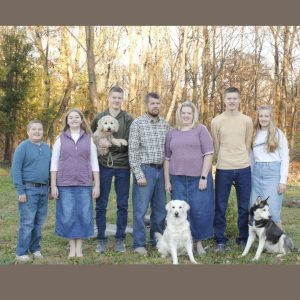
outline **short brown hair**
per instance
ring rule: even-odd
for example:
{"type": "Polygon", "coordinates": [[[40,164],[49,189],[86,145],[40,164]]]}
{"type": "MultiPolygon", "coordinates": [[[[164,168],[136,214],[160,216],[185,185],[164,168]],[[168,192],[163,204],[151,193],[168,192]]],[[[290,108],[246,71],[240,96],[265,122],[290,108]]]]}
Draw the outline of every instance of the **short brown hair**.
{"type": "Polygon", "coordinates": [[[29,130],[32,124],[38,123],[36,124],[41,124],[42,126],[43,128],[43,126],[42,122],[38,119],[34,119],[30,121],[29,122],[27,126],[27,130],[29,130]]]}
{"type": "Polygon", "coordinates": [[[229,87],[227,88],[226,88],[224,92],[224,96],[229,93],[238,93],[239,97],[240,96],[240,92],[238,88],[234,87],[229,87]]]}
{"type": "Polygon", "coordinates": [[[148,93],[145,97],[145,103],[148,103],[149,99],[152,98],[156,99],[160,99],[160,96],[155,92],[152,92],[148,93]]]}
{"type": "Polygon", "coordinates": [[[109,95],[111,95],[111,93],[116,92],[120,93],[124,95],[124,91],[121,87],[117,86],[112,86],[109,91],[109,95]]]}

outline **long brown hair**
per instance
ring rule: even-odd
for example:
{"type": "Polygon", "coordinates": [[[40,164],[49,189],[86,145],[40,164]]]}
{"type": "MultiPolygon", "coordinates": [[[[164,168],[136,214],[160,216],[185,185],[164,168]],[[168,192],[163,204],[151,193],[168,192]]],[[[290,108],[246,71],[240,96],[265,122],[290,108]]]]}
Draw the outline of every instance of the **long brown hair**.
{"type": "Polygon", "coordinates": [[[69,130],[69,126],[67,122],[68,117],[70,113],[75,112],[79,114],[81,118],[82,122],[80,126],[84,131],[86,134],[91,135],[92,135],[92,132],[83,114],[80,110],[76,108],[71,108],[73,109],[68,110],[63,120],[63,132],[65,132],[68,128],[69,130]]]}
{"type": "Polygon", "coordinates": [[[275,125],[274,120],[274,115],[273,110],[271,105],[263,105],[258,108],[256,115],[254,123],[254,128],[252,142],[252,147],[258,132],[261,128],[261,126],[259,122],[259,115],[260,111],[265,110],[269,111],[270,118],[269,127],[268,125],[267,139],[266,144],[268,153],[269,152],[274,152],[278,147],[279,141],[278,143],[278,138],[276,134],[277,128],[275,125]]]}

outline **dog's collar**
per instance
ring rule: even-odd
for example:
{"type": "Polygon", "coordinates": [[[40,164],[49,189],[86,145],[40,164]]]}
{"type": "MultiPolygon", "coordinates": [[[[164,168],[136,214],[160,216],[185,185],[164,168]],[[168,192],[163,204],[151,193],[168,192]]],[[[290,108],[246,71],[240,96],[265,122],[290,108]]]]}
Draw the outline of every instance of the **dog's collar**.
{"type": "Polygon", "coordinates": [[[261,228],[265,226],[268,222],[270,220],[263,219],[256,221],[258,220],[255,220],[252,216],[249,220],[249,224],[248,222],[249,225],[254,227],[261,228]]]}

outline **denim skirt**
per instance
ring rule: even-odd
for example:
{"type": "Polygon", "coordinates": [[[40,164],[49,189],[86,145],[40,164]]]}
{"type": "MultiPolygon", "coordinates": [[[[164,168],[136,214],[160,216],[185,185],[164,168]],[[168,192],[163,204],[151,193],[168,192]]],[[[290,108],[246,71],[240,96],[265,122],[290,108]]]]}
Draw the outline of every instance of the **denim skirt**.
{"type": "Polygon", "coordinates": [[[273,220],[277,223],[281,221],[281,210],[283,198],[283,194],[278,194],[277,190],[280,180],[280,174],[281,162],[255,162],[252,168],[251,177],[252,184],[251,197],[251,206],[254,204],[258,196],[264,199],[268,198],[269,210],[273,220]]]}
{"type": "Polygon", "coordinates": [[[92,237],[94,233],[93,218],[93,210],[92,191],[92,187],[74,186],[61,186],[58,187],[59,193],[59,197],[56,202],[56,221],[55,234],[61,237],[71,239],[81,239],[88,238],[92,237]]]}
{"type": "Polygon", "coordinates": [[[209,238],[213,237],[214,204],[214,200],[213,181],[211,171],[207,177],[207,188],[201,191],[199,188],[199,183],[200,177],[196,176],[171,175],[172,192],[171,196],[173,200],[184,200],[190,205],[190,209],[188,213],[188,219],[190,223],[191,231],[194,242],[195,241],[205,240],[209,238]]]}

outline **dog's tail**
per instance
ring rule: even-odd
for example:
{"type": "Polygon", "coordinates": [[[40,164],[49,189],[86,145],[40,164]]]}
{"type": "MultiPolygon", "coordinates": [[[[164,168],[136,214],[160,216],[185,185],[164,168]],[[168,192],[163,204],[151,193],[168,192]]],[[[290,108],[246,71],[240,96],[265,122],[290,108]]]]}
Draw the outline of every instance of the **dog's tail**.
{"type": "Polygon", "coordinates": [[[292,240],[292,239],[287,236],[285,236],[284,241],[284,247],[286,250],[287,248],[289,252],[296,252],[298,251],[297,247],[296,249],[292,240]]]}

